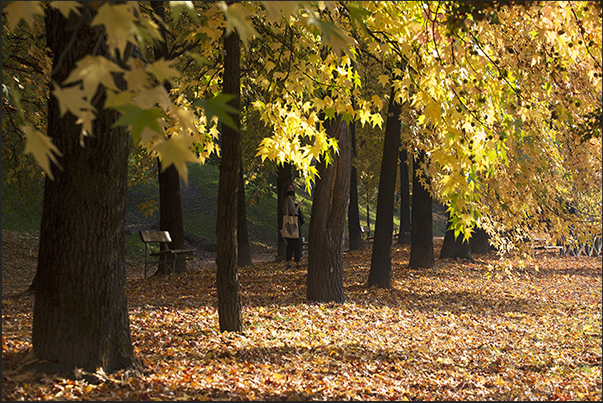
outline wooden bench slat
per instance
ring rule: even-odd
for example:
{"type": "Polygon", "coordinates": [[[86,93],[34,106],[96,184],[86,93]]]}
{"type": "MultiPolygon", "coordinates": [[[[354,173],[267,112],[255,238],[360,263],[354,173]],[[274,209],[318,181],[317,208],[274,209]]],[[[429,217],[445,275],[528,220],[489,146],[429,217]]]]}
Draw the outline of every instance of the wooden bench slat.
{"type": "MultiPolygon", "coordinates": [[[[140,230],[139,233],[141,240],[145,245],[147,250],[147,254],[145,254],[145,267],[144,275],[146,279],[148,265],[160,263],[160,261],[147,262],[147,256],[155,257],[168,256],[174,256],[173,268],[175,271],[175,266],[176,262],[180,256],[188,255],[194,253],[196,249],[169,249],[168,244],[172,242],[171,237],[168,231],[160,231],[140,230]],[[161,248],[163,244],[163,250],[153,251],[149,245],[155,243],[159,243],[161,248]]],[[[186,262],[190,258],[184,257],[186,262]]]]}

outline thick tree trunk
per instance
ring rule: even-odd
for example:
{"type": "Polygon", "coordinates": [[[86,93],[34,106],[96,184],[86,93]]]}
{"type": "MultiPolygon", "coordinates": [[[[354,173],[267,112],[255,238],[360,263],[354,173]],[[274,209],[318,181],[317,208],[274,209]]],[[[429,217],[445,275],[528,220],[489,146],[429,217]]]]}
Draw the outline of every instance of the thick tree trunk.
{"type": "Polygon", "coordinates": [[[472,254],[484,254],[488,253],[492,251],[492,247],[489,241],[489,237],[487,233],[483,228],[477,227],[475,231],[470,240],[470,246],[472,254]]]}
{"type": "Polygon", "coordinates": [[[240,164],[238,200],[237,207],[237,234],[238,256],[238,266],[241,267],[247,266],[252,264],[251,252],[248,231],[246,212],[246,203],[244,179],[242,164],[242,158],[240,164]]]}
{"type": "MultiPolygon", "coordinates": [[[[292,182],[291,167],[290,163],[285,163],[282,165],[278,165],[277,170],[277,206],[282,206],[284,202],[284,197],[285,187],[288,183],[292,182]]],[[[285,260],[286,252],[286,241],[282,236],[280,231],[284,213],[280,207],[277,207],[277,226],[276,224],[277,232],[277,261],[281,261],[285,260]]]]}
{"type": "MultiPolygon", "coordinates": [[[[348,215],[349,248],[351,250],[358,250],[362,248],[362,234],[360,222],[357,177],[357,170],[352,161],[350,184],[350,199],[348,215]]],[[[356,155],[356,127],[354,122],[352,122],[349,127],[350,131],[352,158],[355,159],[356,155]]]]}
{"type": "Polygon", "coordinates": [[[442,247],[440,251],[439,259],[451,258],[468,259],[473,260],[471,253],[471,245],[470,241],[464,241],[464,237],[463,234],[459,234],[458,238],[455,239],[454,230],[450,229],[450,215],[447,211],[448,222],[448,226],[446,230],[442,247]]]}
{"type": "Polygon", "coordinates": [[[411,220],[409,171],[408,166],[408,153],[406,149],[400,149],[400,194],[401,198],[400,205],[400,230],[397,243],[406,245],[410,244],[411,220]]]}
{"type": "MultiPolygon", "coordinates": [[[[423,175],[419,168],[421,163],[426,158],[422,151],[419,155],[418,160],[414,159],[413,172],[412,214],[411,235],[411,250],[410,255],[409,268],[431,268],[434,264],[433,235],[433,225],[432,198],[430,192],[419,182],[419,175],[423,175]]],[[[425,182],[429,186],[430,182],[429,178],[425,178],[425,182]]]]}
{"type": "Polygon", "coordinates": [[[400,144],[401,124],[400,119],[401,107],[399,103],[394,102],[395,92],[392,88],[388,109],[388,118],[386,124],[382,161],[380,173],[375,226],[375,232],[371,262],[371,266],[368,281],[369,286],[376,285],[380,288],[391,288],[391,252],[393,233],[394,196],[396,184],[398,157],[400,144]]]}
{"type": "MultiPolygon", "coordinates": [[[[80,127],[70,113],[61,118],[57,98],[50,97],[48,105],[48,134],[63,154],[58,160],[63,169],[53,168],[54,180],[46,179],[42,215],[33,319],[32,344],[36,358],[46,362],[43,367],[44,371],[68,373],[78,368],[94,372],[101,366],[106,373],[138,365],[131,343],[126,293],[125,248],[125,222],[129,135],[124,129],[111,127],[118,117],[118,112],[102,109],[100,101],[95,102],[97,116],[93,124],[93,133],[84,139],[84,148],[80,144],[80,127]]],[[[107,49],[94,47],[99,43],[104,43],[104,30],[88,28],[94,12],[88,3],[82,2],[81,17],[86,20],[75,30],[78,21],[67,21],[57,9],[46,8],[47,43],[53,54],[52,80],[61,84],[75,66],[76,61],[92,53],[109,57],[107,49]],[[73,36],[78,38],[70,48],[64,48],[73,36]]]]}
{"type": "MultiPolygon", "coordinates": [[[[181,194],[181,186],[179,174],[174,164],[164,168],[158,159],[159,204],[160,220],[160,230],[169,232],[172,242],[168,245],[170,249],[184,249],[184,229],[181,194]]],[[[168,60],[170,57],[166,40],[166,34],[164,26],[160,23],[160,31],[164,40],[155,44],[154,51],[155,60],[164,59],[168,60]]],[[[172,272],[173,264],[173,260],[177,256],[163,256],[154,275],[166,275],[172,272]]],[[[159,17],[160,21],[165,21],[165,7],[164,2],[153,1],[151,3],[154,13],[159,17]]],[[[187,271],[186,262],[184,259],[180,259],[176,262],[175,269],[175,273],[183,273],[187,271]]],[[[171,86],[167,81],[163,84],[169,94],[171,86]]]]}
{"type": "Polygon", "coordinates": [[[314,191],[309,233],[308,256],[307,296],[308,301],[329,302],[344,302],[342,254],[345,225],[349,201],[349,193],[351,166],[351,150],[349,130],[347,124],[340,119],[336,119],[328,129],[329,135],[337,139],[339,147],[339,153],[335,155],[332,163],[325,167],[324,160],[319,165],[319,174],[314,191]]]}
{"type": "MultiPolygon", "coordinates": [[[[220,331],[243,331],[239,293],[238,272],[237,223],[237,208],[239,184],[240,180],[239,175],[241,156],[241,148],[240,131],[223,125],[222,134],[222,155],[220,166],[218,197],[217,226],[216,232],[217,236],[217,282],[218,308],[220,331]]],[[[226,52],[224,59],[224,66],[223,93],[228,94],[233,94],[237,97],[229,103],[238,110],[240,105],[240,40],[237,33],[233,31],[224,38],[224,48],[226,52]]],[[[239,115],[232,115],[233,120],[239,125],[239,115]]]]}

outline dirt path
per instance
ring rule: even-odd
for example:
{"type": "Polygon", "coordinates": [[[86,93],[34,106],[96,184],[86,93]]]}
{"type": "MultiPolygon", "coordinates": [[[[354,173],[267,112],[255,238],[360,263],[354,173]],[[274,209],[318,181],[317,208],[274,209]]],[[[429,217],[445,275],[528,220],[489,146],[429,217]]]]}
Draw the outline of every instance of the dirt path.
{"type": "MultiPolygon", "coordinates": [[[[2,292],[3,296],[22,293],[26,291],[34,277],[37,266],[38,236],[33,234],[2,230],[2,292]]],[[[193,271],[215,268],[216,253],[199,249],[195,254],[195,259],[192,266],[193,271]]],[[[127,279],[144,278],[144,267],[139,260],[126,259],[127,279]]],[[[274,261],[276,257],[276,251],[266,249],[252,254],[252,263],[269,262],[274,261]]]]}

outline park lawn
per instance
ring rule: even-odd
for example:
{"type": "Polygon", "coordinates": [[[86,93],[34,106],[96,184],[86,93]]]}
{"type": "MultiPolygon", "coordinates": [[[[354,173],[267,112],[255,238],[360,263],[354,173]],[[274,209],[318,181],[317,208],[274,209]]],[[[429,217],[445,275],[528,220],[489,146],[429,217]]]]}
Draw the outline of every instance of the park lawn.
{"type": "MultiPolygon", "coordinates": [[[[138,271],[127,278],[131,333],[136,353],[145,366],[142,373],[95,374],[97,383],[29,372],[25,364],[31,363],[31,333],[33,297],[18,290],[5,291],[6,264],[3,260],[2,337],[3,400],[434,400],[602,400],[601,367],[602,257],[560,257],[550,252],[537,254],[533,260],[497,256],[493,254],[476,256],[476,262],[461,260],[437,260],[434,269],[407,270],[409,247],[394,245],[392,252],[393,289],[387,290],[365,287],[370,268],[370,249],[344,253],[345,304],[307,303],[305,296],[306,269],[286,270],[282,263],[262,261],[239,270],[242,314],[246,329],[243,334],[219,332],[214,262],[200,261],[192,273],[143,280],[138,271]]],[[[436,242],[436,257],[442,243],[436,242]]]]}

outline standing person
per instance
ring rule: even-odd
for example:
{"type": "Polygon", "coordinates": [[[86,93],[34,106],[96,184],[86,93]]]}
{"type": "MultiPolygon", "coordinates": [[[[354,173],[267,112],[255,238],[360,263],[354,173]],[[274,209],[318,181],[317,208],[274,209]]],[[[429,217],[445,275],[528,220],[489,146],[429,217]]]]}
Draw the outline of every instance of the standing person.
{"type": "Polygon", "coordinates": [[[285,238],[286,242],[286,255],[287,269],[291,269],[291,259],[294,258],[297,269],[301,269],[302,241],[301,228],[303,224],[303,217],[301,213],[300,208],[302,201],[295,203],[295,189],[293,183],[288,183],[285,187],[285,192],[284,205],[282,206],[283,214],[296,215],[298,216],[299,238],[285,238]]]}

